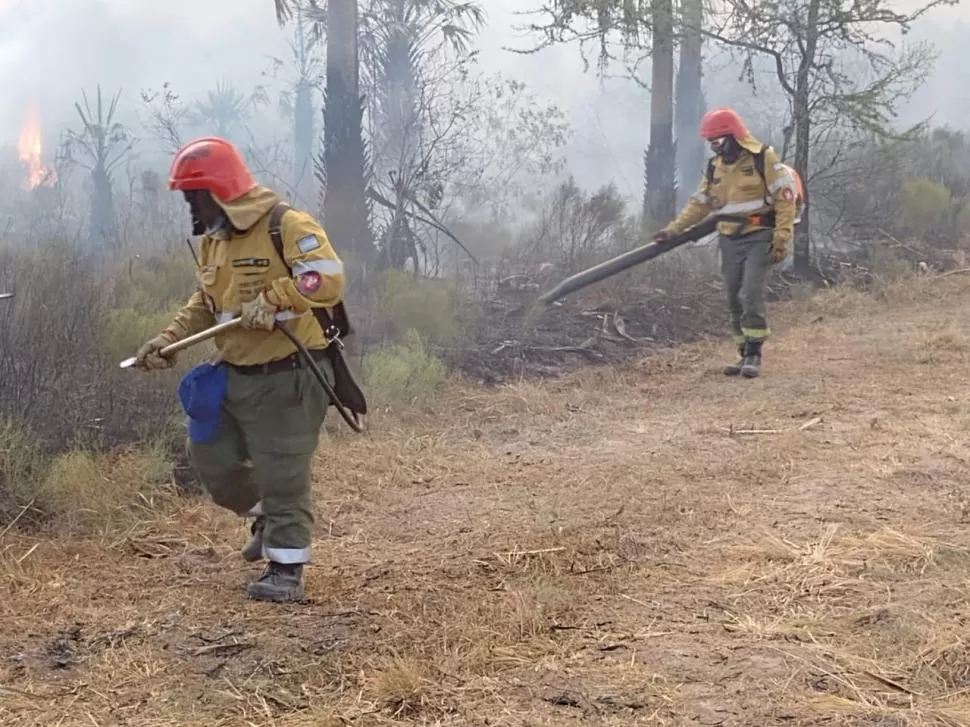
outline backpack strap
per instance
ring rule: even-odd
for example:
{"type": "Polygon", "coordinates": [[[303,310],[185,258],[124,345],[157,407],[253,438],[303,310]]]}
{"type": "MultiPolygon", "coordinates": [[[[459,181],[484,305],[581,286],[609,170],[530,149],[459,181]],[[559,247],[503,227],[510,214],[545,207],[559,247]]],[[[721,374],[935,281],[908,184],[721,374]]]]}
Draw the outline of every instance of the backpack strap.
{"type": "MultiPolygon", "coordinates": [[[[752,155],[754,166],[756,170],[766,187],[767,187],[765,172],[765,154],[766,146],[762,145],[760,149],[752,155]]],[[[706,178],[709,185],[713,184],[714,176],[714,157],[710,157],[708,161],[706,172],[706,178]]]]}
{"type": "Polygon", "coordinates": [[[756,170],[763,180],[765,179],[765,156],[766,146],[762,145],[761,147],[753,156],[754,165],[756,170]]]}
{"type": "MultiPolygon", "coordinates": [[[[354,333],[344,304],[341,300],[333,309],[334,317],[324,307],[315,307],[311,309],[327,340],[326,352],[333,367],[334,375],[334,384],[331,398],[333,405],[339,408],[344,407],[357,415],[365,415],[368,410],[366,398],[342,354],[343,339],[354,333]]],[[[281,202],[274,207],[270,214],[268,230],[277,254],[292,275],[292,270],[285,257],[281,223],[283,215],[292,208],[288,205],[281,202]]],[[[357,431],[363,431],[352,424],[357,431]]],[[[349,424],[348,415],[344,415],[349,424]]]]}
{"type": "MultiPolygon", "coordinates": [[[[335,340],[339,343],[339,338],[350,335],[351,331],[346,315],[340,315],[343,326],[335,322],[325,307],[313,307],[312,311],[323,331],[328,343],[335,340]]],[[[268,230],[277,254],[287,268],[292,272],[291,266],[287,263],[284,252],[284,245],[281,228],[281,222],[284,214],[293,208],[281,201],[271,211],[268,226],[268,230]]],[[[342,314],[342,303],[340,303],[341,309],[342,314]]]]}
{"type": "Polygon", "coordinates": [[[281,229],[281,221],[284,214],[292,208],[285,203],[280,202],[271,211],[269,222],[269,232],[278,256],[286,263],[284,252],[284,247],[281,229]]]}
{"type": "Polygon", "coordinates": [[[760,149],[753,156],[754,167],[762,180],[765,190],[766,195],[768,194],[767,183],[765,172],[765,154],[767,147],[763,144],[760,149]]]}

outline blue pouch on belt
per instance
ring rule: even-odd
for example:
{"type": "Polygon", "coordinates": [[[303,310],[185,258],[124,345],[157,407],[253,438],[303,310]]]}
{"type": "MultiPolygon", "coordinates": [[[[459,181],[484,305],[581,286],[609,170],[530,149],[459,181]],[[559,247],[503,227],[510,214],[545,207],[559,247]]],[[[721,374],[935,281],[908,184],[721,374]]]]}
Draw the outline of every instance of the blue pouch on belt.
{"type": "Polygon", "coordinates": [[[179,386],[179,395],[183,409],[188,417],[188,432],[191,442],[197,444],[206,444],[215,437],[221,422],[221,406],[226,391],[228,378],[228,366],[205,363],[192,368],[182,379],[179,386]]]}

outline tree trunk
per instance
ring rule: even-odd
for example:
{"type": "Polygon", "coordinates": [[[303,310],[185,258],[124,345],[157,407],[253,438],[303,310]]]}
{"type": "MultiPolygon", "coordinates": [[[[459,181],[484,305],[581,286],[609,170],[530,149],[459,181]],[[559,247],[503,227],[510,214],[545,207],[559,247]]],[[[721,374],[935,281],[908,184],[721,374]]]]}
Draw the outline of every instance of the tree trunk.
{"type": "Polygon", "coordinates": [[[375,254],[369,222],[369,207],[366,195],[366,169],[362,129],[363,105],[359,90],[358,25],[357,0],[330,0],[327,9],[327,61],[324,112],[324,168],[326,184],[324,199],[324,221],[328,233],[338,250],[346,253],[348,264],[357,268],[350,278],[360,279],[375,254]]]}
{"type": "Polygon", "coordinates": [[[675,149],[673,139],[673,23],[672,0],[653,0],[653,45],[652,60],[650,140],[646,155],[645,222],[652,225],[663,224],[676,214],[675,149]]]}
{"type": "MultiPolygon", "coordinates": [[[[818,38],[817,28],[820,0],[811,0],[809,5],[804,43],[804,50],[795,79],[795,92],[793,100],[793,123],[795,130],[795,169],[806,183],[805,196],[806,206],[810,201],[807,183],[809,178],[811,123],[809,112],[810,70],[814,64],[818,38]]],[[[795,274],[803,277],[809,274],[811,267],[810,215],[807,208],[796,230],[793,246],[793,266],[795,274]]]]}
{"type": "Polygon", "coordinates": [[[103,167],[99,165],[91,173],[92,184],[90,234],[91,246],[98,249],[115,246],[117,242],[117,224],[113,202],[112,180],[103,167]]]}
{"type": "Polygon", "coordinates": [[[389,3],[390,23],[382,70],[381,107],[382,122],[379,127],[379,137],[383,160],[382,178],[386,173],[393,177],[393,198],[396,208],[383,241],[381,259],[384,264],[403,269],[411,257],[416,268],[419,262],[414,234],[404,216],[408,203],[405,196],[417,193],[416,184],[420,170],[414,167],[418,157],[419,114],[416,79],[413,30],[406,25],[406,0],[394,0],[389,3]]]}
{"type": "Polygon", "coordinates": [[[293,174],[292,185],[301,205],[308,208],[315,203],[313,164],[314,142],[314,120],[312,86],[309,78],[305,74],[308,63],[307,57],[308,50],[302,13],[298,7],[296,12],[298,52],[300,56],[300,77],[295,86],[293,110],[293,174]]]}
{"type": "Polygon", "coordinates": [[[299,81],[296,87],[294,110],[293,145],[293,187],[303,206],[310,206],[314,200],[313,154],[314,118],[312,100],[312,89],[306,81],[299,81]]]}
{"type": "Polygon", "coordinates": [[[682,0],[682,39],[680,49],[680,60],[676,83],[675,125],[677,178],[678,184],[677,204],[682,207],[688,196],[693,193],[704,171],[706,154],[704,145],[698,134],[698,129],[706,107],[702,86],[702,42],[701,29],[703,21],[703,0],[682,0]]]}
{"type": "Polygon", "coordinates": [[[394,0],[391,7],[393,27],[389,29],[382,72],[383,80],[383,104],[384,127],[381,131],[384,138],[386,160],[391,171],[403,173],[414,172],[406,167],[412,161],[414,136],[417,132],[417,107],[415,71],[413,64],[413,44],[410,31],[405,24],[406,9],[404,0],[394,0]]]}

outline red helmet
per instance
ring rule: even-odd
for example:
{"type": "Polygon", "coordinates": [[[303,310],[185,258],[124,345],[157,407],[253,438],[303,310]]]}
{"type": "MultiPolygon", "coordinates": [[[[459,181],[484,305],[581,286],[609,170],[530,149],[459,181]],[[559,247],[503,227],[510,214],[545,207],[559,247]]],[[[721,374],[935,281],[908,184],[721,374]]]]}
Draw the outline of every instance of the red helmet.
{"type": "Polygon", "coordinates": [[[220,202],[229,202],[242,196],[255,187],[256,183],[239,151],[229,141],[216,137],[203,137],[184,145],[176,154],[170,170],[169,190],[207,190],[220,202]]]}
{"type": "Polygon", "coordinates": [[[699,133],[701,138],[708,140],[729,135],[739,139],[748,135],[748,130],[741,118],[732,108],[718,108],[707,112],[701,120],[699,133]]]}

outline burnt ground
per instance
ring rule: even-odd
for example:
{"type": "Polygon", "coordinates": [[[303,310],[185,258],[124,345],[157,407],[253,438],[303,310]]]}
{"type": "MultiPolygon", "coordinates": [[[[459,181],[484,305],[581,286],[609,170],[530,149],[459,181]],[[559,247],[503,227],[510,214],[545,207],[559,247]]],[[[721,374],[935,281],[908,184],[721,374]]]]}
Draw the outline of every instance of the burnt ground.
{"type": "MultiPolygon", "coordinates": [[[[553,286],[532,283],[521,288],[500,290],[464,326],[469,333],[460,346],[441,352],[448,366],[475,384],[488,386],[506,382],[550,378],[591,365],[615,364],[643,354],[681,344],[722,340],[731,337],[723,283],[718,275],[691,275],[689,279],[668,281],[669,285],[648,285],[643,279],[607,280],[577,292],[550,306],[536,301],[542,291],[553,286]]],[[[791,300],[793,286],[815,289],[843,284],[864,290],[874,281],[870,269],[856,259],[827,257],[807,279],[800,280],[785,271],[773,270],[768,282],[768,303],[791,300]]]]}
{"type": "Polygon", "coordinates": [[[245,583],[260,571],[238,557],[246,526],[202,500],[173,497],[168,489],[140,486],[130,466],[104,473],[104,489],[116,494],[92,513],[93,529],[69,538],[0,532],[0,725],[62,726],[217,727],[441,726],[514,727],[657,725],[917,727],[970,724],[970,444],[970,323],[965,315],[970,279],[957,275],[913,281],[868,295],[841,288],[806,302],[775,306],[776,336],[761,380],[727,382],[718,370],[729,345],[699,342],[614,366],[591,367],[550,381],[481,387],[459,385],[428,409],[401,418],[375,417],[362,438],[335,424],[317,454],[314,483],[318,516],[306,603],[278,607],[244,600],[245,583]]]}

